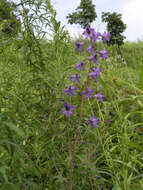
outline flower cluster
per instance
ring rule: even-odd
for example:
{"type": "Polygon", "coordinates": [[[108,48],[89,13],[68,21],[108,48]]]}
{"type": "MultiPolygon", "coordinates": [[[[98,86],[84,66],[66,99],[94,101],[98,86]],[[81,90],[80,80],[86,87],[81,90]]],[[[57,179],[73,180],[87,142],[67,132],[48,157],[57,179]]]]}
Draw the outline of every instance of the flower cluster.
{"type": "MultiPolygon", "coordinates": [[[[86,67],[88,68],[88,72],[85,80],[82,84],[81,81],[81,76],[77,73],[76,73],[69,77],[72,81],[74,85],[71,85],[64,90],[63,92],[69,97],[74,96],[78,93],[84,100],[88,98],[96,98],[98,102],[104,103],[104,97],[102,93],[103,92],[100,92],[96,93],[94,89],[90,88],[90,81],[92,81],[93,80],[96,84],[98,81],[98,77],[101,75],[102,69],[98,67],[98,59],[105,60],[107,59],[108,55],[108,51],[103,48],[100,52],[96,46],[97,39],[98,40],[102,40],[104,44],[110,40],[110,34],[106,32],[102,34],[98,32],[96,32],[93,28],[87,27],[86,28],[83,33],[83,34],[86,38],[90,39],[91,43],[89,45],[86,49],[86,52],[89,53],[89,57],[85,58],[87,59],[82,60],[75,65],[75,70],[76,68],[78,72],[81,72],[86,69],[84,68],[86,67]],[[80,84],[81,82],[81,87],[79,90],[76,84],[80,84]],[[87,63],[89,62],[90,64],[87,63]]],[[[63,114],[67,117],[72,116],[76,107],[67,103],[68,102],[64,102],[64,107],[61,112],[63,114]]],[[[94,117],[92,114],[87,122],[92,128],[97,127],[98,127],[99,119],[94,117]]],[[[80,42],[78,40],[75,44],[77,52],[82,52],[84,48],[84,42],[80,42]]]]}

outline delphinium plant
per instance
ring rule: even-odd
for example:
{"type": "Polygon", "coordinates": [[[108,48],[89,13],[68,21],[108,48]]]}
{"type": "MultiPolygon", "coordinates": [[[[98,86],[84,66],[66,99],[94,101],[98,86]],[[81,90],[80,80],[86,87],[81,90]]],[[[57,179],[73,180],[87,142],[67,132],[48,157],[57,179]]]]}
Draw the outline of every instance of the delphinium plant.
{"type": "MultiPolygon", "coordinates": [[[[85,50],[89,56],[75,64],[75,73],[68,77],[71,81],[71,84],[66,88],[63,91],[64,94],[63,105],[61,112],[69,122],[68,118],[74,118],[77,113],[78,119],[77,124],[76,124],[74,133],[72,151],[71,149],[72,155],[71,153],[70,168],[69,177],[65,181],[68,187],[68,190],[72,189],[72,185],[73,175],[74,170],[78,165],[76,162],[76,153],[81,144],[84,144],[85,142],[81,135],[85,125],[90,127],[94,130],[93,128],[97,129],[100,124],[100,119],[91,107],[92,103],[90,102],[97,100],[97,105],[104,106],[104,96],[102,92],[98,90],[98,77],[102,74],[102,70],[100,67],[99,60],[106,60],[108,56],[108,51],[104,49],[97,49],[97,41],[102,40],[104,44],[110,40],[110,34],[105,32],[102,34],[96,31],[90,27],[86,27],[83,33],[83,36],[88,39],[89,39],[90,43],[88,47],[83,47],[85,46],[84,42],[78,41],[75,43],[76,49],[79,53],[83,52],[85,50]],[[86,112],[89,110],[89,113],[86,112]]],[[[86,163],[82,163],[83,166],[86,163]]]]}

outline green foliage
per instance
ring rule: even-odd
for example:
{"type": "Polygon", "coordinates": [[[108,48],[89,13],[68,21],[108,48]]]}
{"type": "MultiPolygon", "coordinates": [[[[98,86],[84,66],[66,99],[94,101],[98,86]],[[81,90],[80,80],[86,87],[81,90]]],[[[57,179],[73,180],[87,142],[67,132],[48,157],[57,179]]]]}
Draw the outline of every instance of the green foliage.
{"type": "Polygon", "coordinates": [[[20,19],[18,19],[15,12],[16,8],[16,4],[9,2],[6,0],[1,0],[0,3],[0,35],[4,34],[8,35],[12,35],[17,34],[20,29],[21,25],[20,23],[20,19]]]}
{"type": "Polygon", "coordinates": [[[122,15],[121,14],[117,14],[116,12],[111,13],[107,12],[103,12],[102,15],[102,22],[108,23],[107,24],[107,30],[110,34],[111,36],[110,40],[108,44],[113,44],[111,45],[117,44],[118,46],[122,45],[125,38],[122,33],[124,32],[126,28],[126,24],[124,24],[122,20],[120,19],[122,19],[122,15]]]}
{"type": "Polygon", "coordinates": [[[84,28],[88,26],[90,26],[91,23],[95,20],[97,16],[95,10],[95,5],[92,4],[92,0],[81,0],[80,4],[76,9],[76,11],[71,14],[69,14],[66,18],[68,19],[68,23],[73,24],[77,24],[81,25],[82,28],[84,28]]]}

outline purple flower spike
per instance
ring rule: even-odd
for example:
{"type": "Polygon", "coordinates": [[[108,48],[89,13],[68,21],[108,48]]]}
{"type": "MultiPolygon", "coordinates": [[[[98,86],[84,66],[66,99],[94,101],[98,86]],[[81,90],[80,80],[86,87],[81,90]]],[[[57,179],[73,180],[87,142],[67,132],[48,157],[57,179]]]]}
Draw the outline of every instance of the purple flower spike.
{"type": "Polygon", "coordinates": [[[104,102],[103,103],[104,97],[102,93],[102,92],[99,93],[93,96],[96,98],[103,104],[104,102]]]}
{"type": "Polygon", "coordinates": [[[78,84],[79,82],[80,77],[77,73],[71,76],[70,77],[70,78],[73,82],[74,83],[77,81],[78,84]]]}
{"type": "Polygon", "coordinates": [[[94,92],[94,90],[92,89],[87,88],[87,89],[81,92],[81,95],[84,95],[86,97],[92,97],[92,95],[94,92]]]}
{"type": "Polygon", "coordinates": [[[96,128],[94,127],[98,128],[99,119],[94,117],[93,114],[88,121],[88,125],[91,125],[92,128],[96,128]]]}
{"type": "Polygon", "coordinates": [[[97,63],[95,64],[98,65],[97,55],[96,51],[92,57],[91,55],[91,59],[95,62],[93,63],[97,63]]]}
{"type": "Polygon", "coordinates": [[[104,47],[99,53],[102,60],[103,60],[107,59],[108,51],[106,50],[104,50],[104,47]]]}
{"type": "Polygon", "coordinates": [[[75,108],[76,107],[71,105],[66,102],[64,102],[64,107],[61,111],[61,114],[66,115],[66,117],[74,115],[73,114],[73,112],[75,108]]]}
{"type": "Polygon", "coordinates": [[[82,52],[82,47],[83,49],[84,42],[77,42],[75,43],[76,47],[76,50],[80,52],[82,52]]]}
{"type": "Polygon", "coordinates": [[[110,39],[110,34],[106,32],[105,32],[101,35],[102,37],[102,39],[105,44],[107,40],[108,42],[110,39]]]}
{"type": "Polygon", "coordinates": [[[81,61],[82,62],[80,62],[75,65],[75,69],[76,67],[79,71],[84,70],[84,68],[86,64],[85,63],[81,61]]]}
{"type": "Polygon", "coordinates": [[[69,86],[68,88],[64,90],[64,93],[67,93],[68,96],[71,96],[76,94],[77,87],[75,86],[69,86]]]}

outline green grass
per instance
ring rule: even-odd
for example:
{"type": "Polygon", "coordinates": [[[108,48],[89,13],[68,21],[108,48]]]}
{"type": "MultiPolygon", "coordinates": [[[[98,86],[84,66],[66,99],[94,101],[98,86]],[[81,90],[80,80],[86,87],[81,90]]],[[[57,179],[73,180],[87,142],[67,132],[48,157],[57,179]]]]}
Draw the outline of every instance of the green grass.
{"type": "MultiPolygon", "coordinates": [[[[64,190],[68,188],[65,179],[69,179],[71,168],[71,163],[74,140],[74,136],[79,118],[79,112],[80,98],[70,99],[70,103],[77,104],[77,110],[72,118],[66,118],[60,113],[63,106],[62,98],[68,98],[63,95],[63,90],[71,83],[69,76],[75,72],[74,65],[80,60],[85,58],[86,54],[80,54],[75,51],[74,42],[67,37],[64,38],[52,41],[39,40],[38,42],[41,49],[41,53],[40,57],[36,58],[34,53],[20,40],[1,46],[0,51],[0,116],[1,121],[0,146],[0,190],[7,190],[64,190]],[[43,114],[47,117],[42,119],[43,114]]],[[[142,190],[143,188],[143,121],[143,95],[142,76],[141,71],[143,55],[143,42],[133,43],[127,42],[121,49],[122,57],[118,56],[115,47],[108,47],[109,51],[109,59],[100,63],[103,70],[99,84],[96,90],[102,91],[105,97],[105,102],[103,106],[94,101],[88,100],[83,109],[83,116],[78,143],[75,154],[75,163],[77,166],[73,171],[71,186],[73,190],[101,190],[103,185],[105,190],[142,190]],[[98,128],[92,129],[86,123],[90,115],[92,113],[100,118],[100,123],[98,128]]],[[[98,44],[100,48],[104,44],[98,44]]],[[[35,49],[37,55],[39,50],[35,49]]]]}

